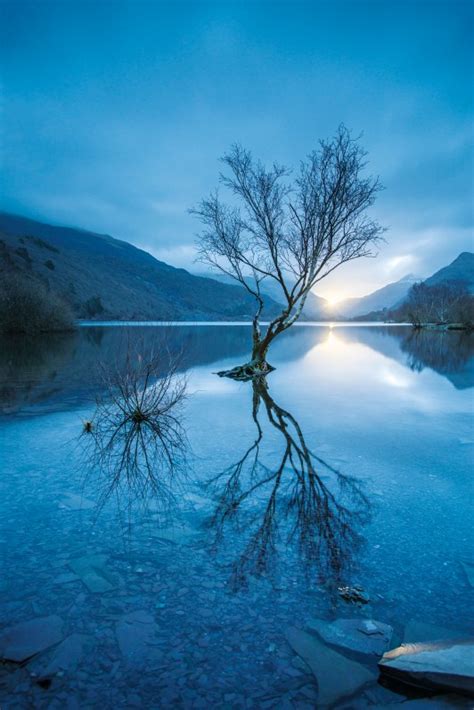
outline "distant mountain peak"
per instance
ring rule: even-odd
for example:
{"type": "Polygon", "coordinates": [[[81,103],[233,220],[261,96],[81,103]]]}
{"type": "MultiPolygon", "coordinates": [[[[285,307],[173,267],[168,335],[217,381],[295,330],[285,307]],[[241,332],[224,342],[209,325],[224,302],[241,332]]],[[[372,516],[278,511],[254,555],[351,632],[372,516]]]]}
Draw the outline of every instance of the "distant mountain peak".
{"type": "Polygon", "coordinates": [[[423,277],[415,275],[410,273],[402,277],[398,282],[402,283],[403,282],[410,282],[414,283],[423,280],[423,277]]]}
{"type": "Polygon", "coordinates": [[[464,282],[471,292],[474,292],[474,253],[466,251],[459,254],[451,263],[437,271],[424,282],[428,285],[432,285],[449,282],[464,282]]]}

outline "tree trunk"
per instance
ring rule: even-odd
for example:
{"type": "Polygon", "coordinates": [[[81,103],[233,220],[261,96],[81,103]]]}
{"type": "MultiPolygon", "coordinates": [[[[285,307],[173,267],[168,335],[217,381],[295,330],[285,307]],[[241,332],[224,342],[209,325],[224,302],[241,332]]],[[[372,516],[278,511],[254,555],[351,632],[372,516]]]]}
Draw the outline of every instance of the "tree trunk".
{"type": "Polygon", "coordinates": [[[266,336],[262,339],[258,325],[254,323],[253,338],[252,356],[250,361],[244,364],[231,369],[217,372],[220,377],[229,377],[233,379],[245,381],[251,380],[255,378],[264,376],[275,369],[266,360],[269,344],[268,340],[266,336]]]}
{"type": "Polygon", "coordinates": [[[266,345],[264,341],[260,340],[256,342],[254,339],[252,354],[252,362],[262,365],[262,364],[266,363],[266,359],[268,351],[268,345],[266,345]]]}

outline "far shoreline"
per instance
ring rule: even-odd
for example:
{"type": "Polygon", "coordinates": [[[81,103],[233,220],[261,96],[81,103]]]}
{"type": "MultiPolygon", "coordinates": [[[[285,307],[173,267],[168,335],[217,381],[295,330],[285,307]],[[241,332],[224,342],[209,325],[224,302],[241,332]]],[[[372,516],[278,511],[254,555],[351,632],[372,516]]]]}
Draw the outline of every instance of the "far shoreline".
{"type": "MultiPolygon", "coordinates": [[[[121,321],[117,320],[103,321],[90,321],[89,320],[76,321],[76,327],[173,327],[196,326],[215,326],[219,327],[230,326],[235,327],[239,326],[246,327],[252,327],[252,321],[121,321]]],[[[387,323],[378,321],[368,322],[342,321],[305,321],[295,323],[293,327],[325,327],[329,328],[344,327],[413,327],[410,323],[387,323]]],[[[267,325],[270,323],[262,320],[262,325],[267,325]]]]}

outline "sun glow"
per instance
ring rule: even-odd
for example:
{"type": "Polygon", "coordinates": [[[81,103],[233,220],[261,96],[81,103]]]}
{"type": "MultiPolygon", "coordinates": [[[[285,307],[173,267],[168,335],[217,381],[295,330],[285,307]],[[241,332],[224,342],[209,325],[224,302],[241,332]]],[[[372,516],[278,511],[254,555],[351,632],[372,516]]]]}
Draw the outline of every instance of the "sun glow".
{"type": "Polygon", "coordinates": [[[336,295],[328,295],[330,296],[325,296],[325,298],[329,306],[332,307],[336,306],[339,302],[343,300],[343,297],[336,295]]]}

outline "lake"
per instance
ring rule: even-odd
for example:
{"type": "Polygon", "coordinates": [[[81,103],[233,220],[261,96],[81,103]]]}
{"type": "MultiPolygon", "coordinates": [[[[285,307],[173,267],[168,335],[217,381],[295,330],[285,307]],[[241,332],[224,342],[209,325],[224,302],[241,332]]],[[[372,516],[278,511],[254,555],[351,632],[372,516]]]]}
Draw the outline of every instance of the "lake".
{"type": "MultiPolygon", "coordinates": [[[[473,537],[472,515],[474,336],[453,332],[413,332],[410,327],[300,325],[277,339],[268,357],[275,369],[260,386],[218,377],[215,372],[246,361],[252,330],[244,324],[189,324],[170,327],[86,326],[73,334],[0,341],[0,537],[2,548],[0,587],[0,628],[47,617],[57,632],[54,642],[27,663],[0,666],[1,708],[36,707],[311,708],[317,704],[317,685],[312,671],[288,643],[288,628],[305,629],[311,619],[370,618],[393,626],[392,648],[407,637],[407,630],[429,624],[462,636],[474,633],[472,585],[473,537]],[[104,375],[122,365],[132,344],[144,357],[164,344],[179,360],[179,376],[186,376],[188,396],[182,410],[185,438],[182,463],[167,479],[163,495],[137,481],[115,480],[112,468],[101,468],[92,454],[83,425],[93,417],[96,398],[104,395],[104,375]]],[[[400,702],[412,693],[377,679],[377,658],[344,656],[374,675],[348,702],[340,688],[333,690],[335,707],[368,707],[400,702]]]]}

